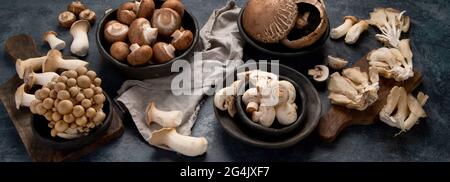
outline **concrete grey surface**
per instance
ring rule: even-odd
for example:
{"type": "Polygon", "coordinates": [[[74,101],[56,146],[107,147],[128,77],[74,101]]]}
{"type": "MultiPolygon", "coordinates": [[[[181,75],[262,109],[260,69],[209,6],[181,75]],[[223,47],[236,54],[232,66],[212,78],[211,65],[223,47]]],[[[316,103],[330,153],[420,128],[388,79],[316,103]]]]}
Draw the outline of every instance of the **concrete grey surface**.
{"type": "MultiPolygon", "coordinates": [[[[215,118],[211,98],[206,99],[193,130],[193,135],[206,137],[209,143],[207,155],[194,158],[186,157],[152,147],[145,143],[132,122],[125,121],[125,132],[123,136],[79,160],[84,161],[276,161],[450,161],[450,136],[449,109],[450,99],[446,94],[450,93],[449,79],[450,61],[450,22],[449,24],[450,6],[449,1],[425,0],[327,0],[326,4],[332,28],[339,25],[343,16],[350,15],[367,18],[370,11],[376,7],[392,7],[405,10],[412,20],[410,35],[414,57],[414,66],[424,74],[423,84],[417,89],[431,96],[425,108],[429,116],[407,133],[394,137],[398,130],[381,123],[370,126],[354,126],[346,129],[334,143],[324,143],[314,134],[292,147],[280,150],[273,150],[257,148],[246,145],[226,134],[215,118]]],[[[42,33],[48,30],[56,30],[62,38],[70,43],[71,37],[69,32],[57,26],[56,18],[59,12],[65,9],[70,0],[44,0],[38,1],[16,0],[6,0],[0,3],[0,41],[2,45],[8,37],[21,33],[30,34],[36,41],[41,52],[45,52],[49,49],[41,40],[42,33]]],[[[309,57],[281,61],[304,73],[312,65],[321,63],[323,55],[330,54],[346,58],[352,62],[356,61],[372,49],[382,46],[374,38],[376,31],[373,27],[369,29],[355,46],[346,46],[341,39],[337,41],[328,40],[321,53],[309,57]]],[[[3,106],[0,106],[0,161],[31,161],[3,106]]],[[[104,80],[104,89],[114,97],[124,79],[113,67],[103,62],[98,53],[95,43],[94,31],[97,26],[93,26],[89,34],[91,45],[89,53],[86,59],[104,80]]],[[[200,25],[204,24],[213,10],[226,4],[226,0],[184,0],[186,6],[196,17],[200,25]]],[[[117,7],[124,0],[85,0],[85,3],[101,17],[105,9],[117,7]]],[[[4,82],[16,73],[13,64],[0,50],[0,84],[4,82]]],[[[322,84],[317,85],[325,110],[330,107],[322,84]]],[[[246,58],[270,58],[254,52],[251,48],[245,48],[246,58]]],[[[236,3],[242,6],[245,1],[240,0],[236,3]]],[[[65,54],[69,54],[69,49],[65,49],[65,54]]]]}

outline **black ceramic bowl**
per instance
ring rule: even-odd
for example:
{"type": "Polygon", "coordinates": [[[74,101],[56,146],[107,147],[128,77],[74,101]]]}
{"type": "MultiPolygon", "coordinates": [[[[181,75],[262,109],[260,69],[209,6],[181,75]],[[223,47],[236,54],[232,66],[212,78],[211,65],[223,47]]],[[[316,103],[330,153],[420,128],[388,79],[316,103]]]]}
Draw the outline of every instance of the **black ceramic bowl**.
{"type": "Polygon", "coordinates": [[[32,128],[33,134],[38,141],[42,144],[55,149],[64,150],[71,150],[80,148],[92,142],[97,139],[105,133],[110,126],[112,122],[112,117],[113,107],[112,102],[108,95],[104,92],[106,98],[103,109],[106,115],[106,117],[102,124],[98,127],[91,130],[89,134],[85,136],[71,140],[61,138],[57,137],[52,137],[50,134],[51,129],[48,126],[48,121],[44,116],[38,115],[33,115],[32,122],[32,128]]]}
{"type": "MultiPolygon", "coordinates": [[[[274,136],[279,137],[284,136],[290,133],[299,127],[304,119],[305,113],[305,95],[303,89],[296,83],[287,77],[280,75],[278,79],[288,81],[293,84],[296,90],[296,98],[295,102],[297,106],[297,120],[293,123],[289,125],[281,125],[275,118],[275,120],[271,127],[265,127],[258,123],[253,122],[251,119],[251,115],[245,112],[246,107],[242,100],[242,95],[237,96],[236,105],[237,111],[237,115],[245,126],[257,133],[267,136],[274,136]]],[[[249,86],[249,83],[241,85],[246,87],[246,90],[249,86]]]]}
{"type": "MultiPolygon", "coordinates": [[[[102,18],[96,31],[96,42],[98,49],[100,53],[107,62],[113,65],[118,69],[126,76],[133,79],[138,79],[140,80],[149,78],[153,78],[170,75],[171,73],[171,67],[174,61],[186,58],[186,56],[192,52],[195,46],[198,41],[199,35],[198,23],[194,16],[186,9],[182,19],[182,27],[193,32],[194,38],[193,42],[190,47],[182,52],[176,52],[177,57],[166,63],[160,64],[151,64],[137,67],[131,66],[125,63],[119,61],[114,58],[110,55],[109,51],[111,44],[106,41],[103,35],[104,29],[104,25],[111,20],[116,19],[117,9],[115,9],[110,11],[102,18]]],[[[163,1],[155,1],[156,7],[159,8],[163,1]]]]}
{"type": "MultiPolygon", "coordinates": [[[[323,35],[313,44],[307,47],[300,49],[292,49],[288,48],[280,43],[274,44],[265,44],[257,41],[251,38],[245,31],[242,24],[242,18],[245,8],[241,9],[238,19],[238,28],[241,36],[249,45],[257,50],[269,55],[277,56],[282,57],[297,57],[307,55],[315,52],[321,48],[328,38],[330,33],[330,23],[328,23],[327,29],[323,35]]],[[[296,32],[291,32],[292,36],[298,36],[296,32]]]]}

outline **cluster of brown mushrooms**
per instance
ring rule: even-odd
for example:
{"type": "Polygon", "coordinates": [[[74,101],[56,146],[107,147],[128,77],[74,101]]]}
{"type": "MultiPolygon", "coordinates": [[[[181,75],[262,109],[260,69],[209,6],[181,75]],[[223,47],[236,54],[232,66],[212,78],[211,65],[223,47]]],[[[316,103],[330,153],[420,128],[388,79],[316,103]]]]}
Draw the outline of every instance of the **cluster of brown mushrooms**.
{"type": "Polygon", "coordinates": [[[242,96],[242,100],[245,105],[245,111],[251,115],[251,119],[252,121],[260,124],[265,127],[271,127],[275,120],[276,119],[281,125],[289,125],[297,120],[297,106],[295,102],[296,98],[296,91],[294,86],[289,81],[283,80],[279,80],[277,75],[267,72],[259,70],[253,70],[242,73],[238,75],[238,80],[228,87],[222,88],[215,94],[214,101],[215,107],[223,111],[227,111],[232,118],[237,112],[235,107],[236,97],[239,93],[238,91],[240,86],[243,82],[243,80],[248,80],[250,84],[254,86],[245,91],[242,96]]]}
{"type": "Polygon", "coordinates": [[[67,139],[73,139],[86,135],[94,128],[102,124],[106,117],[103,108],[106,98],[101,87],[101,80],[95,72],[86,68],[87,62],[81,60],[71,59],[63,59],[60,51],[53,49],[48,52],[46,56],[24,60],[17,59],[16,64],[16,70],[19,77],[23,79],[24,83],[16,90],[15,99],[17,110],[22,106],[29,107],[32,113],[42,115],[49,121],[48,125],[51,129],[51,136],[56,137],[56,136],[67,139]],[[26,93],[36,86],[42,87],[35,91],[34,95],[26,93]],[[60,74],[56,73],[59,70],[67,70],[60,74]],[[42,69],[42,73],[36,73],[34,72],[42,69]]]}
{"type": "Polygon", "coordinates": [[[117,11],[117,20],[112,20],[106,23],[104,30],[104,37],[107,42],[111,44],[110,53],[112,57],[121,62],[125,62],[132,66],[140,66],[148,64],[160,64],[165,63],[175,58],[177,52],[186,50],[193,43],[193,33],[189,30],[184,29],[181,25],[185,9],[181,1],[177,0],[168,0],[163,3],[159,9],[156,9],[155,4],[153,0],[139,0],[141,1],[127,2],[122,4],[117,11]]]}
{"type": "Polygon", "coordinates": [[[249,36],[258,41],[266,44],[281,43],[285,46],[292,49],[299,49],[307,47],[313,44],[320,39],[327,29],[329,23],[323,1],[317,0],[249,0],[243,14],[243,18],[242,21],[244,30],[249,36]],[[301,32],[307,32],[306,35],[301,36],[294,40],[289,35],[293,30],[297,30],[301,32]],[[313,19],[319,19],[319,21],[313,23],[313,19]],[[315,12],[319,12],[316,16],[315,12]]]}
{"type": "MultiPolygon", "coordinates": [[[[73,40],[70,48],[72,53],[78,56],[86,56],[89,49],[88,32],[90,28],[90,25],[94,24],[96,19],[96,13],[93,11],[87,8],[88,7],[79,1],[75,1],[68,5],[67,10],[59,14],[58,21],[60,26],[66,28],[70,28],[70,32],[73,38],[73,40]]],[[[49,44],[51,49],[56,49],[60,50],[64,49],[66,45],[64,41],[56,37],[57,36],[56,32],[52,31],[48,31],[44,33],[43,40],[49,44]]]]}

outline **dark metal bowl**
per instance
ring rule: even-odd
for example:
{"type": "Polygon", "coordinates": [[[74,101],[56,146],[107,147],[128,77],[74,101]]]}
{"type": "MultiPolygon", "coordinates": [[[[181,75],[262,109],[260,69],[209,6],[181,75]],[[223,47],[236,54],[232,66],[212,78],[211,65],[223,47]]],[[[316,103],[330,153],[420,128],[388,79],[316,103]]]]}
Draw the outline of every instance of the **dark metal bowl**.
{"type": "Polygon", "coordinates": [[[238,28],[241,36],[249,45],[257,50],[269,55],[289,58],[287,57],[296,57],[308,55],[313,53],[317,51],[321,48],[328,38],[330,33],[330,23],[328,23],[327,29],[320,39],[310,46],[300,49],[292,49],[288,48],[280,43],[272,44],[265,44],[252,39],[245,31],[242,24],[242,18],[245,8],[242,8],[239,15],[238,20],[238,28]]]}
{"type": "Polygon", "coordinates": [[[48,120],[44,116],[38,115],[33,115],[32,120],[32,129],[34,137],[42,144],[47,146],[53,148],[61,150],[71,150],[78,149],[94,141],[103,135],[111,125],[113,117],[112,118],[113,107],[112,102],[108,95],[104,92],[103,92],[106,98],[103,109],[103,113],[104,111],[106,115],[105,121],[104,119],[103,124],[91,130],[89,134],[85,136],[71,140],[61,138],[57,137],[52,137],[50,134],[51,129],[48,126],[48,120]]]}
{"type": "MultiPolygon", "coordinates": [[[[166,63],[160,64],[152,64],[141,66],[134,67],[127,64],[119,61],[114,58],[110,55],[109,51],[111,44],[106,41],[103,35],[104,29],[104,25],[111,20],[116,19],[117,9],[114,9],[109,12],[102,18],[96,31],[96,42],[98,49],[100,53],[107,62],[113,65],[118,69],[126,76],[133,79],[139,79],[139,80],[159,77],[166,76],[171,74],[171,66],[175,60],[185,59],[193,50],[198,41],[199,35],[198,23],[194,16],[190,12],[186,10],[182,18],[182,27],[193,32],[194,37],[193,42],[190,47],[182,52],[176,52],[177,57],[166,63]]],[[[155,1],[155,5],[159,8],[163,1],[155,1]]]]}
{"type": "MultiPolygon", "coordinates": [[[[280,137],[290,133],[294,130],[300,126],[304,119],[305,113],[305,95],[303,89],[296,83],[290,79],[286,76],[280,75],[278,79],[288,81],[293,84],[296,90],[296,98],[295,102],[297,106],[297,118],[295,122],[287,126],[279,124],[279,123],[275,118],[275,120],[271,127],[265,127],[258,123],[256,123],[251,120],[251,116],[245,111],[246,107],[242,100],[242,95],[238,95],[236,101],[237,115],[246,127],[254,131],[263,135],[270,136],[280,137]]],[[[241,86],[249,87],[249,84],[242,84],[241,86]]]]}

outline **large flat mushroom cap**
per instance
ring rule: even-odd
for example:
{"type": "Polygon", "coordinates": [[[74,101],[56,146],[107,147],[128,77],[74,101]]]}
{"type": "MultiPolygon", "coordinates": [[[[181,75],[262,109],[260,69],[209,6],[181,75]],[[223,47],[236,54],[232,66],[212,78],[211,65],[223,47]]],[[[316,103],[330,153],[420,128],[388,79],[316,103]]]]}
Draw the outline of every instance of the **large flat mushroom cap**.
{"type": "Polygon", "coordinates": [[[294,26],[298,15],[297,4],[292,0],[249,0],[243,14],[243,27],[247,34],[248,34],[254,39],[263,43],[277,43],[286,37],[294,26]]]}

